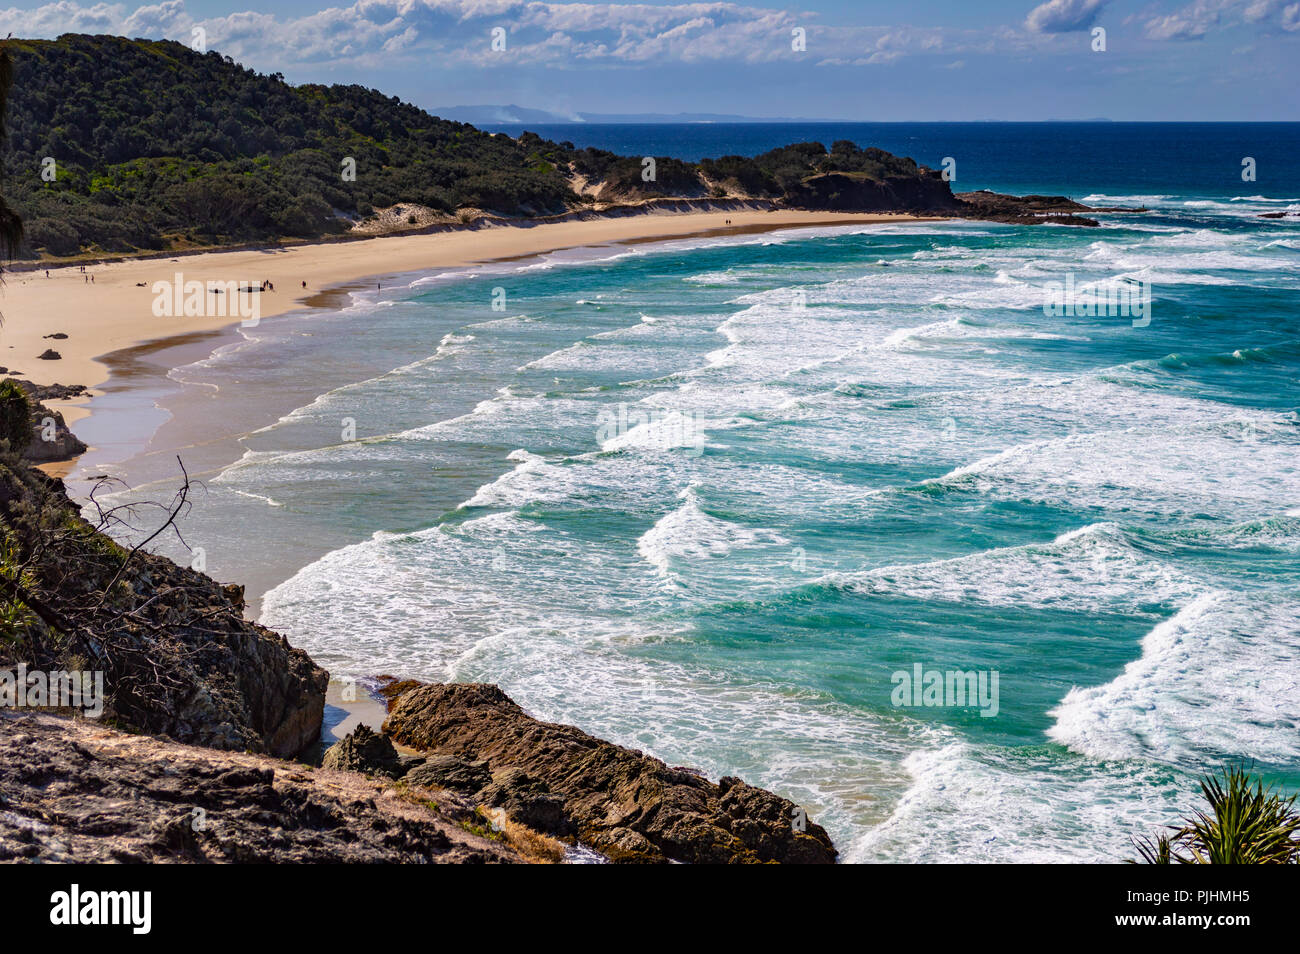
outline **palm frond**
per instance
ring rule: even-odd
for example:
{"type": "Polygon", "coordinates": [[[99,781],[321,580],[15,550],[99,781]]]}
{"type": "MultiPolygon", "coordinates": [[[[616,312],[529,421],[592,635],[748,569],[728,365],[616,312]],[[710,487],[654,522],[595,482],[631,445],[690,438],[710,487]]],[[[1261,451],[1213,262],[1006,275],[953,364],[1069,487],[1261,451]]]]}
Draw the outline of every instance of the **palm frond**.
{"type": "Polygon", "coordinates": [[[1170,828],[1171,834],[1134,840],[1141,862],[1151,864],[1300,864],[1300,814],[1295,807],[1296,795],[1284,797],[1265,787],[1262,781],[1251,776],[1241,767],[1223,769],[1221,776],[1207,776],[1201,782],[1201,791],[1209,810],[1197,810],[1179,827],[1170,828]]]}

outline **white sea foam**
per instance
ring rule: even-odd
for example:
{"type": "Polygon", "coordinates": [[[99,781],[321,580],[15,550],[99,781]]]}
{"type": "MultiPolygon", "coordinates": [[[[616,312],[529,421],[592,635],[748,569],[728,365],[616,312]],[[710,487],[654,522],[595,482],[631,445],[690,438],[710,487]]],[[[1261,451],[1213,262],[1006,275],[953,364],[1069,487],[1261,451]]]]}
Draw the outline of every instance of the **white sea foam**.
{"type": "Polygon", "coordinates": [[[696,488],[692,485],[680,493],[681,505],[662,517],[640,537],[637,543],[638,552],[663,577],[672,579],[674,563],[725,558],[737,550],[765,546],[790,546],[790,541],[775,531],[747,527],[710,515],[702,509],[696,488]]]}
{"type": "Polygon", "coordinates": [[[1191,597],[1201,585],[1198,580],[1135,549],[1117,525],[1105,523],[1086,526],[1059,536],[1052,542],[989,550],[962,557],[915,564],[883,567],[850,574],[832,574],[823,581],[866,594],[899,594],[922,600],[1028,608],[1056,608],[1089,613],[1115,612],[1120,613],[1149,612],[1156,606],[1191,597]]]}
{"type": "Polygon", "coordinates": [[[932,486],[973,491],[1000,499],[1030,500],[1067,506],[1118,508],[1135,513],[1210,514],[1241,519],[1272,511],[1278,503],[1300,499],[1300,470],[1295,465],[1298,444],[1294,429],[1263,416],[1256,420],[1246,418],[1161,428],[1135,427],[1063,437],[1016,446],[956,469],[931,482],[932,486]]]}
{"type": "Polygon", "coordinates": [[[1078,757],[1064,759],[1039,749],[983,748],[955,739],[945,744],[918,748],[902,762],[912,781],[885,822],[855,837],[844,852],[844,862],[860,863],[884,860],[913,863],[1115,863],[1135,856],[1131,838],[1149,833],[1174,820],[1192,797],[1193,780],[1139,765],[1120,769],[1078,757]]]}
{"type": "Polygon", "coordinates": [[[1296,761],[1300,751],[1300,602],[1279,595],[1208,591],[1191,600],[1173,616],[1154,627],[1143,640],[1141,658],[1131,662],[1114,681],[1092,688],[1074,688],[1051,714],[1057,719],[1048,736],[1076,751],[1102,759],[1146,758],[1167,762],[1196,764],[1210,760],[1256,758],[1268,761],[1296,761]]]}

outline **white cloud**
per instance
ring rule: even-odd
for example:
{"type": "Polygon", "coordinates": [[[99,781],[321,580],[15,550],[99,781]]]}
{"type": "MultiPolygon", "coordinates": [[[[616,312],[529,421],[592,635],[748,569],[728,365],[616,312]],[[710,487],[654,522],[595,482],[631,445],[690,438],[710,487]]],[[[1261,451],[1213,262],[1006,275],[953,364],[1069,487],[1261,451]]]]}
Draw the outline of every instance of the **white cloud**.
{"type": "Polygon", "coordinates": [[[1006,36],[1000,32],[822,24],[816,16],[725,2],[688,2],[657,6],[643,3],[547,2],[536,0],[356,0],[350,6],[325,8],[297,17],[250,11],[201,18],[186,11],[183,0],[171,0],[132,7],[119,2],[82,6],[73,0],[58,0],[29,11],[0,10],[0,30],[22,36],[53,36],[64,32],[109,33],[188,41],[194,25],[206,29],[208,47],[254,65],[286,66],[324,64],[346,58],[361,66],[435,62],[444,67],[542,64],[566,69],[591,64],[638,66],[659,63],[721,62],[750,63],[786,60],[805,55],[791,50],[792,28],[806,30],[808,64],[855,64],[893,62],[906,56],[1005,50],[1006,36]],[[497,26],[507,30],[504,52],[491,50],[490,33],[497,26]]]}
{"type": "MultiPolygon", "coordinates": [[[[915,56],[931,58],[936,69],[959,58],[1033,53],[1067,40],[1057,35],[1089,28],[1109,0],[1049,0],[1032,9],[1022,27],[994,24],[979,30],[900,26],[848,26],[823,22],[816,15],[723,2],[686,2],[666,4],[524,0],[355,0],[348,6],[327,7],[299,16],[245,10],[220,16],[199,16],[187,10],[182,0],[135,4],[101,2],[84,6],[74,0],[56,0],[31,10],[0,9],[0,34],[52,37],[64,32],[106,33],[190,41],[192,27],[204,27],[208,47],[262,69],[333,66],[343,61],[360,68],[406,66],[418,69],[539,65],[560,69],[698,63],[805,62],[809,65],[882,65],[915,56]],[[806,31],[807,53],[791,50],[791,30],[799,26],[806,31]],[[491,49],[491,30],[499,26],[508,32],[505,52],[491,49]]],[[[1276,31],[1300,31],[1300,0],[1199,0],[1164,16],[1142,15],[1149,37],[1175,39],[1201,36],[1226,17],[1276,31]]]]}
{"type": "Polygon", "coordinates": [[[1190,40],[1201,39],[1215,30],[1247,25],[1253,25],[1264,33],[1300,31],[1300,3],[1287,0],[1197,0],[1168,14],[1152,17],[1146,22],[1145,31],[1149,38],[1161,40],[1190,40]]]}
{"type": "Polygon", "coordinates": [[[1074,32],[1087,30],[1094,25],[1102,9],[1109,0],[1049,0],[1030,11],[1025,22],[1026,28],[1033,33],[1050,34],[1074,32]]]}

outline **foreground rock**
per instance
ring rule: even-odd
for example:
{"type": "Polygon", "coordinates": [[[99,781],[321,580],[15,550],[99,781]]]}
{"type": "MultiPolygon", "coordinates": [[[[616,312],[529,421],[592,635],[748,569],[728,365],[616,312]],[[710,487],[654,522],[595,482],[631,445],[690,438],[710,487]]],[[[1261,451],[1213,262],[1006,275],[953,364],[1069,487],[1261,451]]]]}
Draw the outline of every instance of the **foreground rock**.
{"type": "Polygon", "coordinates": [[[322,758],[322,767],[329,769],[386,775],[395,778],[400,776],[404,770],[398,754],[387,737],[373,732],[367,725],[360,725],[345,738],[328,749],[322,758]]]}
{"type": "Polygon", "coordinates": [[[534,720],[494,685],[450,684],[412,687],[395,698],[383,731],[397,743],[430,754],[429,760],[406,778],[415,782],[424,771],[445,785],[460,777],[465,786],[480,786],[489,771],[491,779],[466,795],[502,810],[513,821],[561,836],[571,834],[616,862],[762,863],[833,863],[837,852],[823,828],[805,819],[801,810],[788,800],[730,777],[715,784],[696,773],[587,735],[577,728],[534,720]]]}
{"type": "Polygon", "coordinates": [[[0,862],[92,863],[137,862],[350,863],[513,863],[525,860],[516,849],[485,834],[473,807],[444,796],[436,807],[405,798],[399,790],[352,773],[329,771],[243,753],[225,753],[117,731],[90,722],[0,710],[0,862]]]}

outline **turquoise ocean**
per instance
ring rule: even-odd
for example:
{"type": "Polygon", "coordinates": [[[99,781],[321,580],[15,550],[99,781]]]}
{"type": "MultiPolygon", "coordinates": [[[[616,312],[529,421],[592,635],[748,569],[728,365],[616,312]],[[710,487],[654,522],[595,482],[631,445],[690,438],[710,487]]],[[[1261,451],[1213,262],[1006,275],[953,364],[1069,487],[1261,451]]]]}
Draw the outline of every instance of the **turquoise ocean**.
{"type": "MultiPolygon", "coordinates": [[[[531,712],[718,776],[732,773],[794,799],[831,832],[846,861],[1115,861],[1132,855],[1130,842],[1193,807],[1200,772],[1243,762],[1291,791],[1300,784],[1300,217],[1259,216],[1300,209],[1298,127],[1041,127],[822,131],[649,127],[541,132],[633,152],[752,152],[796,138],[856,138],[933,164],[957,156],[960,187],[1044,191],[1148,212],[1102,215],[1100,228],[955,222],[823,228],[561,252],[526,261],[384,278],[381,289],[354,290],[343,307],[272,319],[172,375],[177,400],[203,401],[236,453],[192,451],[203,486],[183,527],[218,579],[248,581],[262,619],[340,677],[494,681],[531,712]],[[893,704],[894,675],[924,669],[998,672],[998,710],[893,704]],[[1151,318],[1045,315],[1045,285],[1073,281],[1150,283],[1151,318]],[[1257,157],[1259,180],[1242,181],[1240,156],[1257,157]],[[1156,144],[1127,152],[1123,136],[1156,144]]],[[[117,467],[147,496],[172,478],[166,454],[133,462],[125,450],[117,467]]],[[[111,394],[96,419],[112,426],[111,394]]]]}

